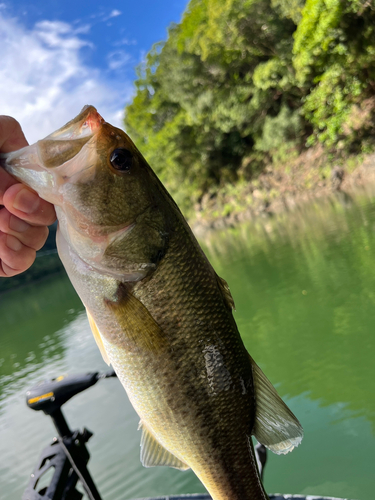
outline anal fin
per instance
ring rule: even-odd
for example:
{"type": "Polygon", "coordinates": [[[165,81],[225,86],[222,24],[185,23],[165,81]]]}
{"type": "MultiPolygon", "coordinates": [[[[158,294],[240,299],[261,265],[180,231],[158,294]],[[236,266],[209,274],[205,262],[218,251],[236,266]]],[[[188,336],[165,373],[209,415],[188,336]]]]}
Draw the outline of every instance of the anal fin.
{"type": "Polygon", "coordinates": [[[141,447],[141,462],[144,467],[163,466],[169,466],[181,470],[186,470],[190,467],[167,450],[160,444],[146,427],[141,422],[140,427],[142,428],[141,447]]]}
{"type": "Polygon", "coordinates": [[[100,332],[91,314],[87,308],[86,307],[87,316],[89,321],[90,327],[97,345],[102,355],[103,359],[107,365],[110,365],[110,361],[106,352],[100,332]]]}
{"type": "Polygon", "coordinates": [[[303,437],[303,429],[299,421],[280,397],[276,390],[253,359],[250,356],[252,367],[255,393],[256,407],[256,417],[254,427],[252,433],[259,442],[276,454],[285,454],[292,450],[299,445],[303,437]]]}

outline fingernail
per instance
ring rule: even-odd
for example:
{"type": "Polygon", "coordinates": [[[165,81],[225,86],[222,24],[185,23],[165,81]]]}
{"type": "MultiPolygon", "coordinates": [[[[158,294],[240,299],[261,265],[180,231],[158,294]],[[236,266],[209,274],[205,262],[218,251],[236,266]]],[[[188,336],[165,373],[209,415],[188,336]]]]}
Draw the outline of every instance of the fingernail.
{"type": "Polygon", "coordinates": [[[39,207],[40,199],[38,195],[26,189],[22,189],[17,195],[12,206],[16,209],[28,214],[34,213],[39,207]]]}
{"type": "Polygon", "coordinates": [[[21,233],[25,232],[25,231],[31,227],[28,223],[17,217],[13,215],[11,215],[9,222],[9,227],[14,231],[21,233]]]}
{"type": "Polygon", "coordinates": [[[18,251],[21,250],[22,246],[22,243],[15,237],[11,235],[7,235],[6,242],[6,246],[7,244],[8,248],[14,251],[18,251]]]}

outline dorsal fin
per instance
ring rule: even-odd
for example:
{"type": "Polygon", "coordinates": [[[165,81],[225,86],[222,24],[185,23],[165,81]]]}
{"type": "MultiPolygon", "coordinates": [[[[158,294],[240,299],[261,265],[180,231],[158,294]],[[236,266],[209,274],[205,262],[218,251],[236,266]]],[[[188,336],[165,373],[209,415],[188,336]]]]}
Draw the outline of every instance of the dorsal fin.
{"type": "Polygon", "coordinates": [[[303,437],[303,429],[298,420],[280,397],[273,386],[256,363],[250,356],[252,367],[254,384],[256,407],[256,417],[254,427],[252,433],[258,441],[277,454],[285,454],[292,450],[299,445],[303,437]]]}
{"type": "Polygon", "coordinates": [[[146,427],[140,421],[140,428],[142,428],[141,447],[141,462],[144,467],[163,466],[167,466],[182,470],[186,470],[190,467],[187,465],[163,447],[146,427]]]}
{"type": "Polygon", "coordinates": [[[219,288],[223,296],[225,302],[229,309],[231,309],[235,310],[235,304],[228,285],[226,281],[222,278],[216,274],[217,281],[219,286],[219,288]]]}
{"type": "Polygon", "coordinates": [[[106,352],[100,332],[89,310],[86,308],[87,315],[92,333],[99,349],[102,355],[103,359],[107,365],[110,365],[110,361],[106,352]]]}

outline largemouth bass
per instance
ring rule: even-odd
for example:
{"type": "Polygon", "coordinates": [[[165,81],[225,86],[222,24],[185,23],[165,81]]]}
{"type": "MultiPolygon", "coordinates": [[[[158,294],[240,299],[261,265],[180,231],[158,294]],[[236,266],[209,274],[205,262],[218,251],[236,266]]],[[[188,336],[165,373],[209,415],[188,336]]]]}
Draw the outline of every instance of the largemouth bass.
{"type": "Polygon", "coordinates": [[[39,193],[41,197],[55,205],[59,224],[57,235],[58,252],[72,283],[86,308],[90,325],[104,360],[112,364],[140,418],[141,435],[141,462],[146,467],[166,465],[183,470],[191,468],[202,482],[214,500],[267,500],[258,472],[251,438],[252,434],[274,453],[287,453],[300,443],[303,432],[298,420],[280,398],[271,384],[245,349],[232,314],[234,304],[227,283],[215,273],[175,203],[130,139],[123,131],[107,124],[92,106],[86,106],[76,118],[46,138],[21,150],[3,155],[1,164],[7,171],[39,193]]]}

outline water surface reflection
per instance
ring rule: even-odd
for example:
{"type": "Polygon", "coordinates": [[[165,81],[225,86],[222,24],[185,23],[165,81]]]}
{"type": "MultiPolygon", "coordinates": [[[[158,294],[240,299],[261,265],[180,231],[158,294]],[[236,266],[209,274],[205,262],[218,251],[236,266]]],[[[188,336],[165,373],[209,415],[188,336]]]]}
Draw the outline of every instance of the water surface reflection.
{"type": "MultiPolygon", "coordinates": [[[[305,427],[305,439],[299,448],[285,457],[270,456],[265,477],[266,489],[271,492],[310,493],[367,500],[373,497],[373,474],[375,439],[374,363],[375,343],[373,332],[375,315],[375,206],[368,198],[357,196],[353,198],[337,198],[315,204],[307,210],[253,223],[211,235],[204,243],[205,250],[218,273],[228,281],[236,304],[235,316],[246,346],[305,427]]],[[[47,281],[3,295],[0,299],[1,330],[0,343],[0,479],[5,499],[19,500],[37,456],[54,434],[48,418],[26,408],[24,397],[27,388],[38,380],[62,374],[107,369],[94,342],[81,304],[66,277],[59,275],[47,281]]],[[[87,427],[96,433],[89,445],[92,456],[90,466],[105,500],[116,500],[171,493],[202,492],[203,488],[191,472],[184,473],[166,468],[145,469],[140,465],[138,419],[117,380],[111,379],[103,382],[66,404],[66,414],[72,427],[87,427]]]]}

